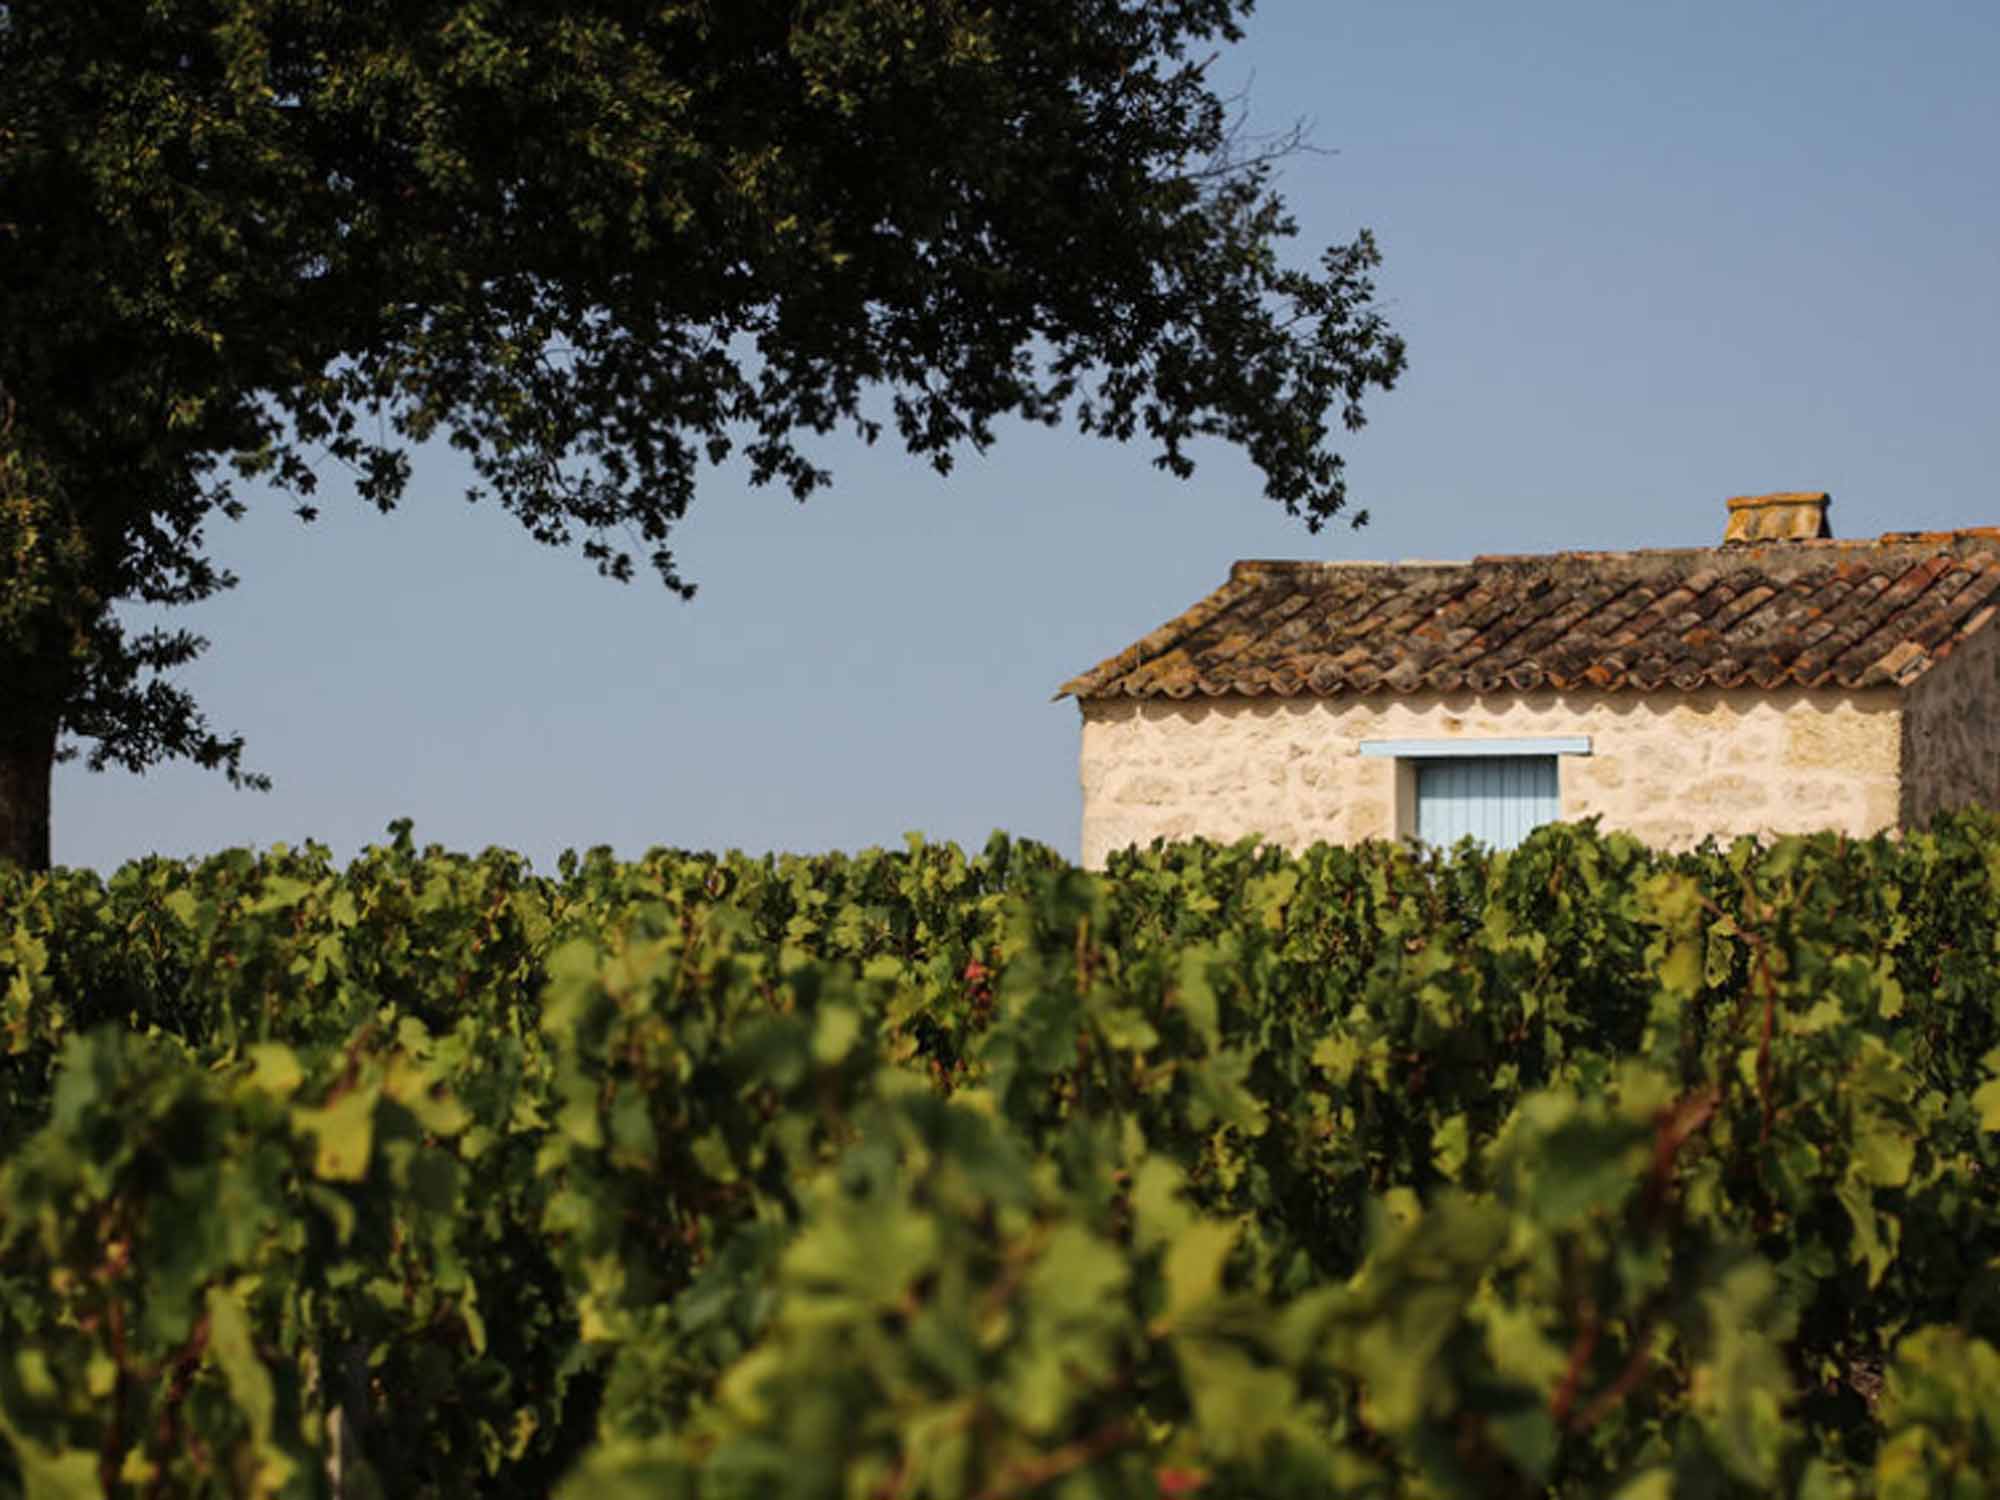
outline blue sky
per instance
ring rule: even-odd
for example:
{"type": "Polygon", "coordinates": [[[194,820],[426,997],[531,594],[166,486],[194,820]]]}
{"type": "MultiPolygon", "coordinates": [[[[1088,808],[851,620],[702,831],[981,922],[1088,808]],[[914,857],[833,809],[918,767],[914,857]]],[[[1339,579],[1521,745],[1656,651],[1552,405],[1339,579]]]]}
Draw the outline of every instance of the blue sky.
{"type": "Polygon", "coordinates": [[[56,776],[55,859],[106,869],[131,856],[320,839],[344,859],[406,815],[423,841],[519,849],[546,870],[565,846],[821,850],[898,843],[906,830],[977,844],[996,826],[1076,852],[1078,719],[1054,687],[1192,603],[1240,557],[1390,558],[1714,543],[1727,495],[1783,488],[1829,489],[1836,534],[2000,523],[1992,404],[2000,381],[2000,198],[1991,185],[2000,129],[2000,7],[1971,3],[1522,4],[1265,0],[1214,76],[1251,87],[1253,123],[1275,129],[1304,117],[1325,153],[1295,158],[1282,184],[1301,224],[1300,257],[1371,226],[1387,256],[1379,289],[1412,354],[1410,373],[1341,447],[1371,526],[1311,534],[1261,497],[1253,470],[1218,447],[1185,484],[1154,471],[1144,450],[1016,427],[946,480],[886,449],[829,448],[838,483],[805,506],[717,471],[676,543],[697,600],[599,581],[580,557],[538,547],[498,510],[466,507],[450,458],[423,457],[411,501],[388,519],[329,493],[321,522],[303,528],[276,502],[210,535],[242,587],[176,619],[215,641],[183,679],[278,784],[260,796],[189,768],[56,776]]]}

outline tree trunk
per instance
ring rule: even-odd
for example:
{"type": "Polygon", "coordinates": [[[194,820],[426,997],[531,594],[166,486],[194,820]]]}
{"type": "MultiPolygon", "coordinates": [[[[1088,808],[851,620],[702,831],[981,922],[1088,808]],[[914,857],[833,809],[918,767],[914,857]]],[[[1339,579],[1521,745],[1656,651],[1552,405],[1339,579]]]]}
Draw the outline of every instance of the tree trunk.
{"type": "Polygon", "coordinates": [[[0,860],[12,860],[31,871],[45,871],[51,864],[51,782],[56,734],[52,726],[46,733],[29,732],[26,736],[10,735],[0,742],[0,860]]]}

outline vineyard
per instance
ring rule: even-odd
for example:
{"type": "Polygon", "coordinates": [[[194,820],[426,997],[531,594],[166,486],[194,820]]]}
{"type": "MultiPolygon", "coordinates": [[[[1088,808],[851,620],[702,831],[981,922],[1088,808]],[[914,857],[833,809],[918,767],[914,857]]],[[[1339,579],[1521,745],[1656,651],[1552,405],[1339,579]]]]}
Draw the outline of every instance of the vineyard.
{"type": "Polygon", "coordinates": [[[1099,877],[1025,842],[774,860],[661,851],[627,864],[598,851],[538,876],[515,856],[418,849],[405,824],[343,871],[318,847],[0,880],[0,1496],[367,1496],[881,1500],[1366,1497],[1984,1497],[2000,1464],[2000,822],[1974,813],[1901,840],[1798,839],[1667,856],[1589,827],[1551,826],[1511,853],[1182,845],[1122,855],[1099,877]]]}

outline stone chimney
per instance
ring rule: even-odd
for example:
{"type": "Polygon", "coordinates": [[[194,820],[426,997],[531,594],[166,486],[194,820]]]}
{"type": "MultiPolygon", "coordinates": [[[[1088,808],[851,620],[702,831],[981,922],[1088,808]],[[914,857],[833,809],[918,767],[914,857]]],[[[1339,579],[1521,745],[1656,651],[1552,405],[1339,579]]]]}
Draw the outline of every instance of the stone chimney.
{"type": "Polygon", "coordinates": [[[1752,543],[1789,540],[1826,539],[1833,536],[1827,518],[1831,495],[1825,492],[1779,492],[1759,495],[1734,497],[1727,501],[1728,516],[1724,543],[1752,543]]]}

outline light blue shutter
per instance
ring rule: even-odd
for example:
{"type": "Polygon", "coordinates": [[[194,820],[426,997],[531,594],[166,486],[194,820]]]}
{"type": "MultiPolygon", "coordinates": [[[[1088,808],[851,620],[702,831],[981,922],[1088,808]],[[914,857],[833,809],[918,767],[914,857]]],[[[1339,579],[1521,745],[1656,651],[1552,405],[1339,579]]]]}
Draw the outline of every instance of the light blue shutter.
{"type": "Polygon", "coordinates": [[[1557,820],[1559,813],[1555,756],[1503,756],[1426,759],[1417,763],[1417,833],[1424,841],[1447,848],[1468,835],[1493,848],[1504,849],[1518,845],[1534,827],[1557,820]]]}

